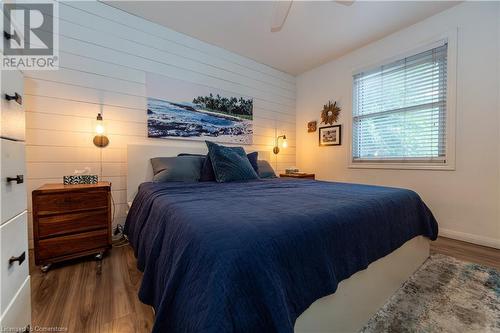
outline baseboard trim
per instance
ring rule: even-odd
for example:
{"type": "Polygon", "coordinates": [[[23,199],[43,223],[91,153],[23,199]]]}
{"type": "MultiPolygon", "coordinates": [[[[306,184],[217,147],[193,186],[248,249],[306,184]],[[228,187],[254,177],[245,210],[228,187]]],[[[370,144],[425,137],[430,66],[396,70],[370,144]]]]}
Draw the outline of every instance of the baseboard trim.
{"type": "Polygon", "coordinates": [[[445,229],[439,228],[439,235],[445,237],[463,241],[489,247],[500,249],[500,239],[498,239],[487,237],[466,233],[445,229]]]}

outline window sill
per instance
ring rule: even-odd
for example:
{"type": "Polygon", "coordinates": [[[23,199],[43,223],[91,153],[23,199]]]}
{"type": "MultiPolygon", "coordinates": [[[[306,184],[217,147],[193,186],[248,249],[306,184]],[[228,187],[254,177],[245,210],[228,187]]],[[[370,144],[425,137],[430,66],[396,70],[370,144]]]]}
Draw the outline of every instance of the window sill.
{"type": "Polygon", "coordinates": [[[443,171],[455,171],[455,165],[443,164],[436,165],[438,164],[404,163],[395,163],[381,162],[377,163],[363,162],[356,163],[350,163],[347,168],[354,169],[381,169],[404,170],[420,170],[443,171]]]}

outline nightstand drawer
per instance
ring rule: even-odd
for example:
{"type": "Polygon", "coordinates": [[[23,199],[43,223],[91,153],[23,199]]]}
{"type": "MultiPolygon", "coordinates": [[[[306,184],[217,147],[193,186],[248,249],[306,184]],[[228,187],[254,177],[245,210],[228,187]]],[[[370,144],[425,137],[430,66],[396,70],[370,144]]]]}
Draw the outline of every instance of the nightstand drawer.
{"type": "Polygon", "coordinates": [[[103,228],[107,228],[109,218],[107,209],[101,209],[97,210],[81,212],[38,217],[38,234],[39,238],[44,238],[79,232],[83,232],[103,228]]]}
{"type": "Polygon", "coordinates": [[[82,192],[75,192],[77,191],[69,193],[47,194],[40,196],[36,203],[37,205],[37,212],[39,216],[49,214],[69,212],[80,211],[99,208],[106,208],[108,205],[108,192],[104,191],[82,192]]]}
{"type": "Polygon", "coordinates": [[[109,236],[108,229],[102,229],[98,230],[76,234],[39,240],[38,245],[38,260],[43,260],[56,257],[73,256],[76,254],[94,249],[107,247],[109,243],[109,236]]]}

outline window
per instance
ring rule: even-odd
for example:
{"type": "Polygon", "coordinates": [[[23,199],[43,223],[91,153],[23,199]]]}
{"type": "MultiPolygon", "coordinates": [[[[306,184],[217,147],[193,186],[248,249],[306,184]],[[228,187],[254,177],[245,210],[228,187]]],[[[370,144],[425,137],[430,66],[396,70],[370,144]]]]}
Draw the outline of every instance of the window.
{"type": "Polygon", "coordinates": [[[397,163],[423,163],[446,164],[447,80],[447,43],[441,43],[438,47],[370,70],[353,75],[352,163],[354,164],[388,162],[397,163]]]}

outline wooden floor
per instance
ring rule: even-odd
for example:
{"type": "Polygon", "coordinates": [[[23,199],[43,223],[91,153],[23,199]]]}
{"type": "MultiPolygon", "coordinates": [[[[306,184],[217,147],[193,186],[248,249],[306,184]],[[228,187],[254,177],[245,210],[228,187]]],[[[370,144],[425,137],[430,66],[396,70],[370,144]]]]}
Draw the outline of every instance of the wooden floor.
{"type": "Polygon", "coordinates": [[[495,268],[500,271],[500,250],[498,249],[476,245],[470,243],[464,242],[442,237],[439,237],[437,241],[431,243],[431,254],[436,253],[442,254],[454,257],[461,260],[480,264],[495,268]]]}
{"type": "MultiPolygon", "coordinates": [[[[67,332],[90,333],[107,333],[150,332],[153,320],[153,313],[150,307],[143,304],[136,298],[142,274],[136,269],[136,262],[130,246],[115,247],[101,262],[92,259],[76,261],[71,263],[53,267],[48,273],[41,273],[37,267],[31,266],[32,280],[31,284],[32,292],[32,325],[42,327],[67,327],[67,332]]],[[[431,244],[431,252],[444,254],[464,260],[494,267],[500,270],[500,250],[480,246],[444,238],[440,238],[431,244]]]]}
{"type": "Polygon", "coordinates": [[[54,266],[46,273],[41,273],[38,267],[31,267],[32,313],[32,326],[47,327],[65,327],[69,333],[107,333],[150,332],[154,318],[152,308],[140,302],[137,295],[142,275],[136,268],[136,261],[131,248],[127,245],[123,247],[114,247],[102,261],[96,261],[92,257],[62,265],[54,266]]]}

